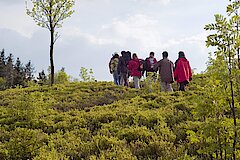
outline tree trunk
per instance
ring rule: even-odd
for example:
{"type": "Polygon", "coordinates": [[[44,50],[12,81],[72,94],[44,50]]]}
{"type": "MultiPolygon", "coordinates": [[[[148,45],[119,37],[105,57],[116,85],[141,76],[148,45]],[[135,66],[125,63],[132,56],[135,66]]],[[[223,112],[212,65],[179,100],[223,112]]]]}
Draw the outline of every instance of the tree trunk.
{"type": "Polygon", "coordinates": [[[50,44],[51,42],[50,47],[50,60],[51,74],[51,80],[50,78],[51,82],[50,81],[51,85],[51,87],[54,83],[54,65],[53,56],[54,42],[54,29],[52,28],[50,32],[51,32],[51,38],[50,42],[51,40],[50,44]]]}
{"type": "MultiPolygon", "coordinates": [[[[239,46],[237,50],[238,63],[238,67],[240,70],[240,51],[239,46]]],[[[236,25],[237,33],[237,37],[238,39],[239,31],[239,21],[237,21],[237,27],[236,25]]],[[[236,10],[236,15],[238,18],[238,10],[236,10]]]]}
{"type": "Polygon", "coordinates": [[[237,51],[238,61],[238,69],[240,69],[240,49],[238,47],[237,51]]]}
{"type": "MultiPolygon", "coordinates": [[[[240,85],[239,81],[240,83],[240,77],[238,74],[237,79],[237,83],[238,97],[239,102],[240,100],[240,88],[239,83],[240,85]]],[[[240,69],[240,49],[238,46],[237,51],[237,56],[238,62],[237,60],[238,64],[238,69],[240,69]]],[[[237,38],[239,34],[239,22],[237,21],[236,29],[237,31],[237,38]]],[[[238,12],[236,12],[236,16],[238,17],[238,12]]]]}
{"type": "Polygon", "coordinates": [[[236,160],[236,152],[235,154],[236,150],[237,136],[237,128],[236,113],[235,109],[234,94],[233,86],[233,82],[232,79],[230,83],[231,87],[231,91],[232,103],[232,111],[234,122],[234,134],[233,149],[233,159],[236,160]]]}
{"type": "MultiPolygon", "coordinates": [[[[224,138],[224,152],[225,152],[225,155],[224,155],[224,160],[227,160],[227,138],[226,138],[226,134],[224,138]]],[[[224,129],[226,133],[227,132],[226,129],[224,129]]],[[[225,127],[224,127],[225,128],[225,127]]]]}
{"type": "Polygon", "coordinates": [[[231,97],[231,109],[234,121],[234,133],[233,148],[233,160],[236,160],[236,151],[237,135],[237,129],[236,114],[235,106],[234,91],[233,82],[232,73],[233,65],[232,63],[230,43],[228,40],[228,50],[229,54],[228,52],[229,64],[229,77],[230,81],[231,97]]]}

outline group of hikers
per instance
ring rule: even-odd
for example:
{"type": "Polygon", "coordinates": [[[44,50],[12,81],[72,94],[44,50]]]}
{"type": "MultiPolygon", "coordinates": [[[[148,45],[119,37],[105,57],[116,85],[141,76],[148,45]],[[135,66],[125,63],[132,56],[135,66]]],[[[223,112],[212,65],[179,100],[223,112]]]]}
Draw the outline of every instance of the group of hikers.
{"type": "Polygon", "coordinates": [[[155,53],[150,51],[150,56],[145,59],[139,59],[136,53],[131,54],[131,51],[122,51],[120,57],[118,53],[114,53],[109,63],[109,68],[110,72],[113,76],[114,82],[116,85],[129,86],[129,76],[133,77],[133,80],[135,88],[138,89],[140,88],[140,80],[143,75],[146,74],[146,77],[156,75],[159,71],[160,79],[161,90],[165,92],[173,92],[172,84],[175,80],[179,85],[179,91],[185,91],[186,86],[192,79],[192,70],[189,62],[186,57],[184,52],[180,51],[178,54],[178,58],[175,63],[168,59],[168,53],[169,52],[165,51],[161,54],[163,58],[159,61],[155,58],[155,53]]]}

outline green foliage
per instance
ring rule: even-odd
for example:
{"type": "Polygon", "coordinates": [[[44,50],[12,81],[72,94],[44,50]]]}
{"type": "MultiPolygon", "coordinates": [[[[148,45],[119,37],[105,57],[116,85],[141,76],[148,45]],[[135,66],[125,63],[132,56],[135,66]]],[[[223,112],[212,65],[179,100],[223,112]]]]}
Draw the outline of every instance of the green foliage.
{"type": "Polygon", "coordinates": [[[41,131],[28,129],[24,128],[17,128],[8,134],[9,138],[8,136],[9,140],[5,143],[5,148],[7,151],[7,156],[6,154],[7,159],[13,159],[11,160],[18,159],[31,159],[35,157],[38,153],[40,148],[44,145],[46,145],[47,139],[47,135],[41,131]]]}
{"type": "Polygon", "coordinates": [[[7,90],[0,93],[0,158],[5,159],[108,159],[193,159],[194,155],[189,155],[187,151],[189,147],[186,131],[192,129],[192,125],[184,125],[188,121],[194,121],[191,112],[193,103],[189,100],[196,94],[163,93],[156,91],[149,94],[144,89],[138,90],[116,86],[111,83],[96,82],[94,83],[85,83],[79,82],[75,83],[59,84],[52,87],[44,86],[34,86],[27,88],[19,88],[7,90]]]}
{"type": "Polygon", "coordinates": [[[213,55],[210,54],[207,71],[202,79],[204,83],[197,83],[202,84],[197,87],[203,94],[196,96],[192,101],[197,105],[192,111],[194,118],[198,120],[197,129],[193,128],[187,131],[188,139],[191,145],[195,148],[189,152],[192,154],[197,154],[201,155],[202,159],[240,159],[238,152],[239,148],[239,140],[238,136],[239,128],[239,117],[237,116],[239,109],[240,96],[239,87],[239,80],[240,74],[239,69],[240,65],[239,39],[239,17],[238,13],[240,2],[232,2],[227,8],[228,17],[224,17],[223,15],[215,15],[215,23],[210,24],[205,26],[205,29],[210,31],[213,33],[208,36],[206,43],[208,47],[213,46],[217,48],[213,55]]]}
{"type": "MultiPolygon", "coordinates": [[[[27,14],[31,17],[32,17],[38,26],[49,29],[50,30],[53,28],[58,28],[62,27],[62,21],[67,18],[71,16],[74,12],[75,11],[71,10],[75,3],[75,1],[73,0],[31,0],[32,6],[33,6],[32,9],[27,8],[27,14]]],[[[26,0],[26,4],[28,1],[26,0]]]]}
{"type": "Polygon", "coordinates": [[[87,68],[81,67],[79,77],[80,75],[81,80],[84,82],[94,82],[95,80],[93,73],[93,70],[91,69],[88,70],[87,68]]]}
{"type": "Polygon", "coordinates": [[[64,70],[63,68],[62,70],[58,71],[55,76],[55,83],[57,84],[61,84],[68,83],[70,79],[70,76],[68,75],[67,74],[64,70]]]}
{"type": "Polygon", "coordinates": [[[142,84],[141,82],[142,86],[146,89],[143,91],[147,91],[149,93],[156,91],[159,91],[160,89],[160,81],[159,77],[160,78],[157,73],[155,73],[149,72],[147,77],[143,79],[142,84]]]}
{"type": "Polygon", "coordinates": [[[234,131],[232,125],[232,118],[228,118],[230,113],[226,113],[224,118],[220,113],[221,109],[228,111],[227,103],[222,99],[225,97],[219,97],[219,102],[215,99],[221,91],[215,90],[213,95],[208,89],[214,89],[203,85],[209,80],[205,74],[201,75],[195,75],[194,80],[190,89],[196,91],[167,93],[163,93],[156,89],[149,93],[149,88],[143,88],[138,90],[116,86],[111,83],[101,82],[87,83],[79,82],[62,84],[58,84],[52,87],[35,85],[28,88],[20,88],[12,89],[0,92],[0,159],[109,159],[185,159],[189,160],[198,159],[209,159],[221,155],[215,151],[219,149],[219,140],[223,140],[221,144],[222,149],[226,150],[227,158],[231,157],[231,145],[234,131]],[[215,107],[221,102],[222,108],[215,107]],[[202,89],[207,89],[206,92],[202,89]]]}
{"type": "Polygon", "coordinates": [[[6,80],[4,78],[0,77],[0,90],[4,90],[6,87],[6,80]]]}

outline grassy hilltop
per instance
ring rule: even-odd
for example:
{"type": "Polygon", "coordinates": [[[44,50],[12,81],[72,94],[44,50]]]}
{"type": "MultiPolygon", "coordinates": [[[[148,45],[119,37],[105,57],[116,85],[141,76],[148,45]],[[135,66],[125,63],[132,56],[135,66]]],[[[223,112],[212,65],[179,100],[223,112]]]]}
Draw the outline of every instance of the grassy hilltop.
{"type": "MultiPolygon", "coordinates": [[[[41,160],[78,159],[118,159],[122,160],[139,159],[158,159],[162,160],[179,159],[204,159],[204,155],[198,152],[202,146],[193,143],[194,138],[189,136],[193,131],[197,131],[201,123],[194,115],[194,109],[197,105],[196,101],[197,97],[201,97],[202,92],[198,91],[190,91],[183,93],[179,92],[169,93],[162,93],[157,89],[146,88],[138,90],[115,86],[111,83],[105,82],[97,82],[93,83],[74,83],[58,85],[52,87],[44,86],[34,86],[27,88],[10,89],[5,91],[0,91],[0,159],[12,160],[27,159],[41,160]]],[[[195,89],[195,82],[193,82],[190,90],[195,89]]]]}

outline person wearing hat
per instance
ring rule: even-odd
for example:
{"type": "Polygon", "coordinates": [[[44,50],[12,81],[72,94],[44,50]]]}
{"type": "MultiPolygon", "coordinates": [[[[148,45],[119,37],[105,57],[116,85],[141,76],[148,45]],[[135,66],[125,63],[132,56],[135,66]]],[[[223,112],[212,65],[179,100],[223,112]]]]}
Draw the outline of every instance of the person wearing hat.
{"type": "Polygon", "coordinates": [[[175,63],[174,77],[178,84],[180,84],[179,91],[185,91],[185,88],[188,83],[189,85],[189,83],[192,79],[192,69],[191,69],[189,61],[186,59],[185,54],[183,51],[180,51],[178,54],[179,58],[178,59],[175,63]]]}
{"type": "Polygon", "coordinates": [[[120,85],[119,76],[118,70],[119,56],[117,52],[115,52],[109,63],[109,68],[110,72],[113,76],[114,82],[114,84],[119,85],[120,85]]]}

